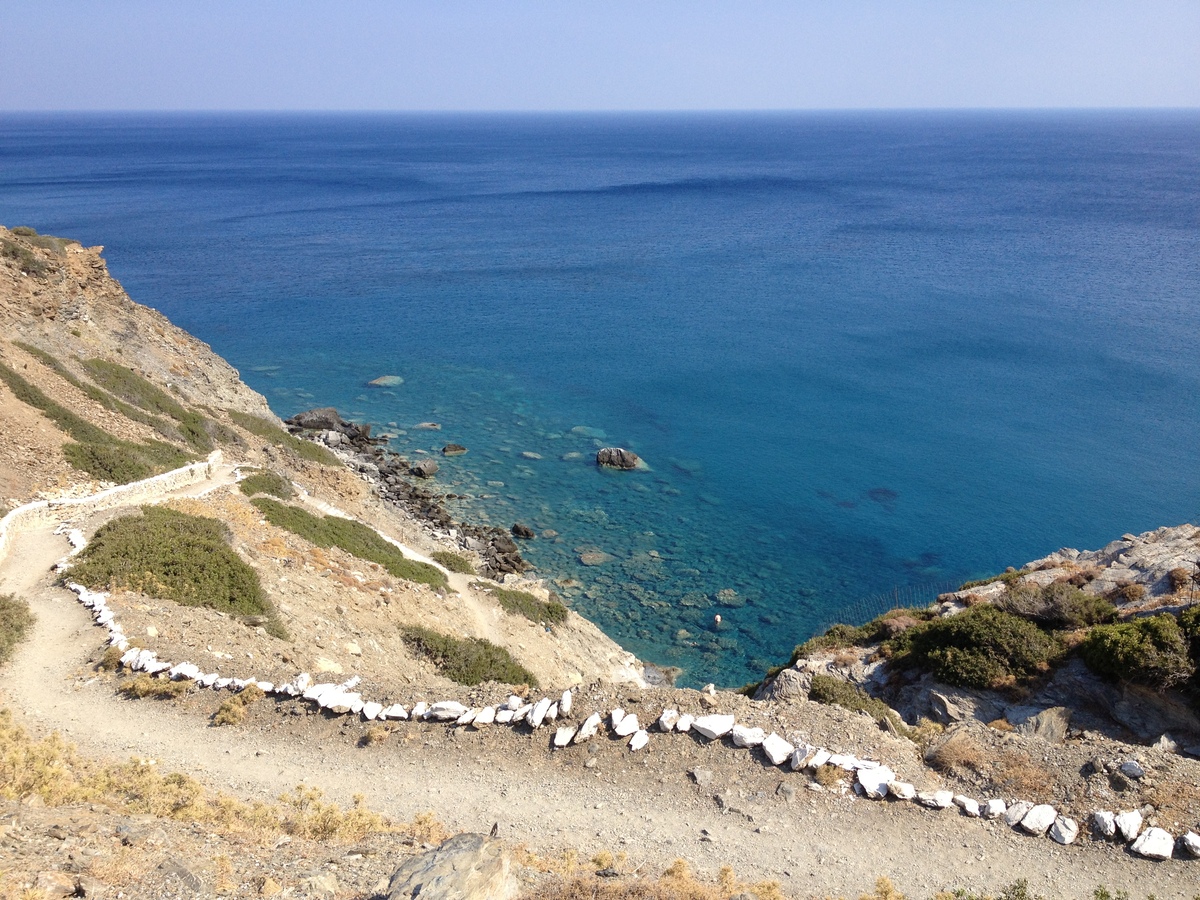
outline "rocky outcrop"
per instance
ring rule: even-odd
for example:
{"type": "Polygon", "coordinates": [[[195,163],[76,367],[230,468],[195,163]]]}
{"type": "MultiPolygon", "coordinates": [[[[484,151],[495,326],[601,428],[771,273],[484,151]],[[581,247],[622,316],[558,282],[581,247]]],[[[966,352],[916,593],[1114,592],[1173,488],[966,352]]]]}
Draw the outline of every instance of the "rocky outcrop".
{"type": "Polygon", "coordinates": [[[635,453],[626,449],[609,447],[598,450],[596,456],[596,463],[602,467],[624,470],[630,470],[645,466],[639,456],[635,453]]]}
{"type": "Polygon", "coordinates": [[[512,869],[511,856],[500,842],[481,834],[466,833],[452,837],[434,849],[414,857],[397,869],[390,880],[386,896],[387,900],[479,900],[509,900],[517,893],[518,885],[512,869]]]}

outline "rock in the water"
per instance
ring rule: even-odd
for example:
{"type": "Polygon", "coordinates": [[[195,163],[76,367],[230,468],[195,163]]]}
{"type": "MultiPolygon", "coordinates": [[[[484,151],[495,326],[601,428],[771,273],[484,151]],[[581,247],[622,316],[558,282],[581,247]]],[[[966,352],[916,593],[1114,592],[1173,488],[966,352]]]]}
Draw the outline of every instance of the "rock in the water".
{"type": "Polygon", "coordinates": [[[999,818],[1005,814],[1007,807],[1004,799],[994,798],[988,800],[982,807],[981,812],[981,816],[986,819],[993,820],[999,818]]]}
{"type": "Polygon", "coordinates": [[[1114,837],[1116,833],[1116,826],[1115,815],[1110,811],[1098,811],[1093,814],[1093,828],[1096,834],[1105,839],[1110,839],[1114,837]]]}
{"type": "Polygon", "coordinates": [[[466,706],[455,701],[442,701],[432,704],[425,713],[425,718],[436,721],[452,721],[456,720],[469,710],[466,706]]]}
{"type": "Polygon", "coordinates": [[[691,730],[710,740],[718,739],[727,734],[733,729],[736,721],[734,715],[713,714],[696,718],[691,724],[691,730]]]}
{"type": "Polygon", "coordinates": [[[368,386],[381,388],[390,387],[395,387],[403,384],[404,380],[401,376],[395,375],[384,375],[371,380],[367,382],[368,386]]]}
{"type": "Polygon", "coordinates": [[[762,741],[762,750],[770,762],[775,766],[779,766],[790,759],[795,750],[794,745],[773,732],[762,741]]]}
{"type": "Polygon", "coordinates": [[[1007,808],[1004,814],[1004,822],[1011,827],[1016,827],[1023,819],[1028,812],[1033,808],[1033,804],[1026,801],[1016,801],[1007,808]]]}
{"type": "Polygon", "coordinates": [[[591,713],[584,721],[580,727],[574,739],[575,744],[583,743],[588,740],[596,734],[602,721],[602,716],[598,713],[591,713]]]}
{"type": "Polygon", "coordinates": [[[519,888],[511,867],[511,858],[500,842],[491,840],[482,834],[458,834],[434,849],[410,859],[394,873],[388,885],[387,900],[446,900],[511,900],[519,888]]]}
{"type": "Polygon", "coordinates": [[[1137,810],[1124,811],[1116,816],[1115,823],[1118,832],[1124,841],[1131,841],[1135,839],[1141,830],[1143,819],[1141,812],[1137,810]]]}
{"type": "Polygon", "coordinates": [[[624,715],[614,727],[615,734],[622,737],[627,737],[633,734],[641,728],[636,714],[631,713],[624,715]]]}
{"type": "Polygon", "coordinates": [[[638,468],[641,460],[636,453],[622,448],[610,448],[598,449],[596,456],[598,466],[627,470],[638,468]]]}
{"type": "Polygon", "coordinates": [[[454,443],[447,443],[442,449],[442,454],[448,457],[466,454],[468,450],[465,446],[454,443]]]}
{"type": "Polygon", "coordinates": [[[762,743],[765,738],[765,734],[762,728],[752,728],[745,726],[735,724],[731,731],[731,737],[735,746],[739,747],[748,748],[758,746],[762,743]]]}
{"type": "Polygon", "coordinates": [[[440,423],[432,422],[421,422],[414,425],[414,429],[423,430],[441,430],[441,426],[440,423]]]}
{"type": "Polygon", "coordinates": [[[536,532],[528,526],[522,523],[514,523],[511,528],[511,533],[516,537],[526,540],[530,540],[535,538],[536,532]]]}
{"type": "Polygon", "coordinates": [[[286,423],[295,427],[311,430],[337,430],[342,425],[343,421],[335,408],[328,407],[313,409],[298,413],[285,421],[286,423]]]}
{"type": "Polygon", "coordinates": [[[1200,858],[1200,835],[1193,832],[1188,832],[1181,837],[1179,842],[1182,849],[1193,858],[1200,858]]]}
{"type": "Polygon", "coordinates": [[[886,766],[880,766],[868,769],[859,769],[856,774],[857,783],[863,788],[865,795],[871,799],[881,800],[885,798],[889,791],[888,785],[894,781],[895,773],[886,766]]]}
{"type": "Polygon", "coordinates": [[[562,748],[567,746],[575,737],[577,729],[571,726],[562,726],[557,729],[553,741],[553,746],[557,748],[562,748]]]}
{"type": "Polygon", "coordinates": [[[637,751],[647,746],[649,738],[648,732],[643,729],[640,729],[634,732],[629,743],[629,747],[630,751],[637,751]]]}
{"type": "Polygon", "coordinates": [[[1069,845],[1075,841],[1079,833],[1079,825],[1072,819],[1066,816],[1058,815],[1049,831],[1050,838],[1060,844],[1069,845]]]}
{"type": "Polygon", "coordinates": [[[1130,849],[1133,853],[1147,858],[1163,860],[1168,859],[1172,856],[1175,841],[1169,832],[1157,827],[1151,827],[1141,834],[1134,842],[1130,849]]]}
{"type": "Polygon", "coordinates": [[[1032,835],[1044,835],[1054,822],[1058,815],[1057,811],[1053,807],[1046,804],[1040,804],[1031,808],[1021,820],[1018,826],[1025,832],[1032,835]]]}
{"type": "Polygon", "coordinates": [[[916,796],[916,791],[915,786],[909,783],[896,781],[888,782],[888,793],[898,800],[909,801],[913,800],[916,796]]]}
{"type": "Polygon", "coordinates": [[[431,478],[439,471],[439,467],[435,460],[429,459],[424,459],[414,462],[409,469],[409,473],[414,476],[422,478],[431,478]]]}
{"type": "Polygon", "coordinates": [[[658,719],[658,726],[661,731],[666,732],[673,731],[679,719],[679,714],[677,710],[671,709],[665,709],[658,719]]]}

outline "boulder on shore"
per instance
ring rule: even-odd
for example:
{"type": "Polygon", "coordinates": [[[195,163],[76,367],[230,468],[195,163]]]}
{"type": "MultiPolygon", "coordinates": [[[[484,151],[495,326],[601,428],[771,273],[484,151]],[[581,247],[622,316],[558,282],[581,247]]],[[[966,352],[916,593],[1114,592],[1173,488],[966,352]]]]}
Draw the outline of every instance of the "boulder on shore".
{"type": "Polygon", "coordinates": [[[511,528],[511,532],[515,537],[527,540],[535,538],[536,534],[532,528],[522,523],[514,523],[511,528]]]}
{"type": "Polygon", "coordinates": [[[286,424],[299,428],[311,430],[340,430],[343,421],[335,408],[331,407],[317,408],[301,412],[286,420],[286,424]]]}
{"type": "Polygon", "coordinates": [[[438,464],[432,459],[422,459],[412,464],[409,471],[413,476],[424,478],[431,478],[438,472],[439,468],[438,464]]]}
{"type": "Polygon", "coordinates": [[[634,452],[621,448],[610,447],[597,450],[596,461],[599,466],[624,470],[635,469],[642,465],[640,457],[634,452]]]}

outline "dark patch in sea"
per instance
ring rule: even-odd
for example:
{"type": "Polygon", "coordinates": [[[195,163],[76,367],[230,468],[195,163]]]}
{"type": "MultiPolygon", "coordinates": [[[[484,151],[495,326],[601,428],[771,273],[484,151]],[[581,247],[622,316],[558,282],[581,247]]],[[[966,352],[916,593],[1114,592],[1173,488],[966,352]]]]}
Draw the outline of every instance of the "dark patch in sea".
{"type": "Polygon", "coordinates": [[[872,501],[878,504],[890,512],[894,511],[895,504],[899,497],[899,493],[889,488],[881,487],[873,488],[866,492],[866,496],[872,501]]]}

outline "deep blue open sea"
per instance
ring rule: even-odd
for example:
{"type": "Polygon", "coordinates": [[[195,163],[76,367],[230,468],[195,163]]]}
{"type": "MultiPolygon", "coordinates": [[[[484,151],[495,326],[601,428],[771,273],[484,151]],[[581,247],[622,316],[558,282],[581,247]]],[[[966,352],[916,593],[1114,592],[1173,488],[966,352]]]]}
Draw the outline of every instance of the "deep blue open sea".
{"type": "Polygon", "coordinates": [[[794,644],[836,618],[857,618],[1066,546],[1095,548],[1122,534],[1200,518],[1200,116],[1197,112],[522,116],[0,116],[0,221],[104,245],[111,270],[133,296],[213,345],[282,416],[323,404],[396,435],[392,446],[409,455],[458,441],[471,452],[442,462],[438,480],[467,518],[558,532],[529,542],[525,553],[580,611],[643,658],[684,669],[682,683],[744,683],[787,656],[794,644]],[[600,472],[591,461],[597,445],[628,446],[649,461],[647,472],[600,472]],[[405,379],[393,389],[365,387],[381,374],[405,379]],[[614,557],[598,567],[579,563],[588,549],[614,557]],[[441,432],[413,430],[422,421],[441,422],[441,432]]]}

